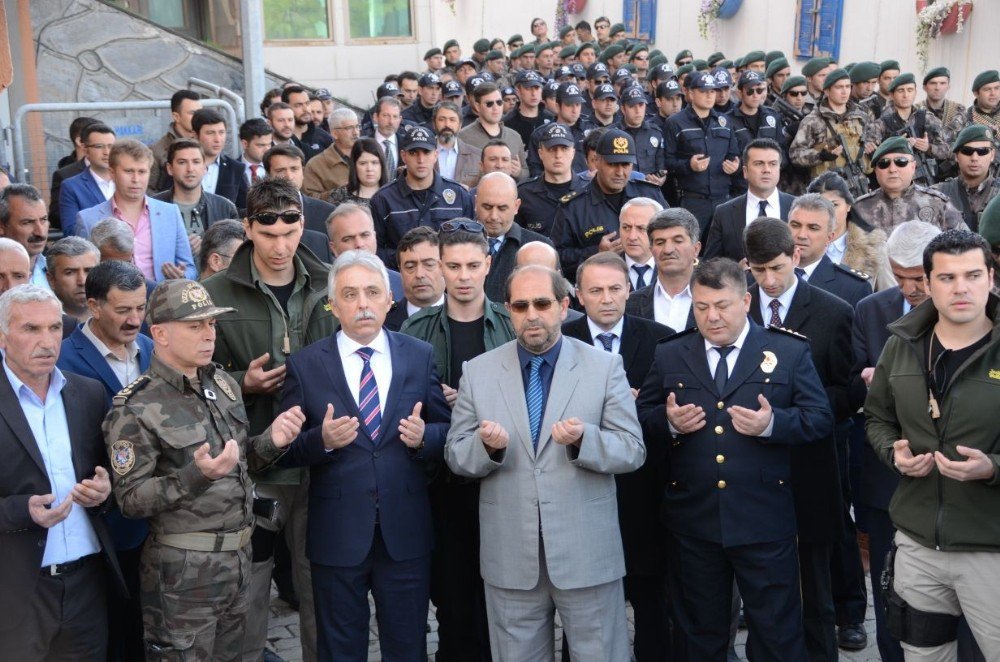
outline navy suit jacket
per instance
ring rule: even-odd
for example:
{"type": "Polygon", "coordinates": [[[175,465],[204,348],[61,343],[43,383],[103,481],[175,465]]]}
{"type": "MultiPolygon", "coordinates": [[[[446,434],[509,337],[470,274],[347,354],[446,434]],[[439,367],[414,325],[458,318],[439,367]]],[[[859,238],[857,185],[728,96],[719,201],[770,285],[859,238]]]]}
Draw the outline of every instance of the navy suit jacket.
{"type": "Polygon", "coordinates": [[[88,168],[78,174],[63,181],[59,193],[59,212],[64,236],[73,236],[78,212],[105,203],[105,198],[92,173],[88,168]]]}
{"type": "Polygon", "coordinates": [[[383,432],[374,443],[362,424],[353,443],[328,453],[323,446],[321,426],[329,402],[333,404],[335,418],[346,415],[360,418],[360,412],[346,381],[335,335],[316,342],[288,357],[286,379],[282,394],[281,411],[300,404],[307,419],[302,430],[279,462],[282,466],[311,466],[306,554],[312,563],[333,566],[359,566],[372,546],[377,516],[385,547],[396,562],[429,555],[434,541],[425,467],[426,460],[441,461],[451,414],[443,395],[431,345],[407,335],[385,331],[392,362],[392,377],[387,400],[381,387],[383,432]],[[416,402],[423,402],[422,417],[426,422],[423,448],[414,452],[400,440],[398,421],[410,415],[416,402]]]}
{"type": "MultiPolygon", "coordinates": [[[[745,249],[743,241],[743,233],[746,226],[747,194],[743,194],[717,206],[703,238],[702,254],[706,259],[721,256],[730,258],[738,262],[745,257],[745,249]]],[[[779,191],[779,212],[781,220],[786,220],[792,203],[796,197],[779,191]]]]}
{"type": "Polygon", "coordinates": [[[838,297],[854,307],[865,297],[873,292],[871,282],[850,272],[850,269],[834,263],[827,255],[824,255],[808,279],[809,284],[824,290],[838,297]]]}
{"type": "Polygon", "coordinates": [[[654,360],[636,402],[646,441],[669,445],[663,518],[671,532],[727,546],[772,542],[796,536],[797,528],[791,481],[791,445],[812,443],[832,435],[833,421],[828,398],[811,359],[809,343],[784,331],[765,329],[750,321],[751,326],[723,392],[719,392],[709,369],[703,336],[694,329],[675,335],[657,344],[654,360]],[[757,410],[762,393],[773,407],[773,429],[770,438],[748,437],[736,431],[726,410],[731,404],[757,410]],[[669,429],[664,404],[669,394],[674,392],[678,405],[696,404],[706,412],[705,426],[691,433],[673,435],[669,429]],[[761,369],[765,350],[771,352],[777,360],[770,374],[761,369]]]}

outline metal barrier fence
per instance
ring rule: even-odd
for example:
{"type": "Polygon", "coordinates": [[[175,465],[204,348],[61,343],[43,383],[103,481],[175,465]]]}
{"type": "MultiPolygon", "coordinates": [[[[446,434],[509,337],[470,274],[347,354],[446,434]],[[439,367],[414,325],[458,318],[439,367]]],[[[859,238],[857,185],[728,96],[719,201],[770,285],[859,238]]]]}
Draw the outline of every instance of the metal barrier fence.
{"type": "MultiPolygon", "coordinates": [[[[148,101],[69,103],[49,103],[27,104],[17,109],[12,122],[11,137],[13,152],[13,175],[18,181],[33,184],[48,201],[52,174],[57,168],[58,161],[74,149],[68,137],[68,128],[71,121],[81,115],[93,116],[111,126],[119,138],[135,138],[148,145],[155,143],[169,128],[171,117],[169,100],[148,101]]],[[[234,157],[238,156],[238,116],[231,103],[222,99],[205,99],[202,106],[216,108],[226,116],[228,131],[226,153],[234,157]]]]}
{"type": "Polygon", "coordinates": [[[213,94],[215,98],[226,100],[230,102],[235,111],[238,123],[235,125],[234,132],[246,119],[246,113],[244,99],[232,90],[212,83],[199,78],[191,77],[188,80],[188,88],[196,91],[203,90],[213,94]]]}

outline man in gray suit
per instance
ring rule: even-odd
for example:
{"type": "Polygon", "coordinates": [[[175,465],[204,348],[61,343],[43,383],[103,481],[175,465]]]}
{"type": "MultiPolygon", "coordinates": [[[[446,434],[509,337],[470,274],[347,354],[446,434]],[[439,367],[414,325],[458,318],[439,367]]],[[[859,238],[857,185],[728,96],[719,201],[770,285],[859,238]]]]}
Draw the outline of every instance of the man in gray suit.
{"type": "Polygon", "coordinates": [[[622,584],[625,568],[618,522],[614,474],[638,470],[646,456],[621,357],[560,335],[569,302],[566,281],[556,272],[538,265],[517,268],[508,282],[506,304],[518,338],[466,363],[445,449],[446,462],[457,475],[481,478],[480,501],[481,574],[484,580],[493,659],[500,662],[551,662],[554,658],[553,633],[554,612],[558,610],[574,660],[588,662],[624,662],[630,658],[622,584]]]}

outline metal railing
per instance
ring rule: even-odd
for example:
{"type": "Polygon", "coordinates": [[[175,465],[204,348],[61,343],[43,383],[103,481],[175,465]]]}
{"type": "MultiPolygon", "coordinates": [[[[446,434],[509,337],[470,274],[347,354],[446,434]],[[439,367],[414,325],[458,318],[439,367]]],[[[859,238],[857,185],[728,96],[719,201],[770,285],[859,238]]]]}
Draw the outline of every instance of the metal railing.
{"type": "Polygon", "coordinates": [[[206,90],[213,94],[219,99],[229,100],[235,110],[237,121],[231,130],[235,133],[246,119],[246,115],[245,104],[243,98],[233,91],[229,89],[199,78],[193,77],[188,78],[188,88],[193,90],[200,89],[206,90]]]}

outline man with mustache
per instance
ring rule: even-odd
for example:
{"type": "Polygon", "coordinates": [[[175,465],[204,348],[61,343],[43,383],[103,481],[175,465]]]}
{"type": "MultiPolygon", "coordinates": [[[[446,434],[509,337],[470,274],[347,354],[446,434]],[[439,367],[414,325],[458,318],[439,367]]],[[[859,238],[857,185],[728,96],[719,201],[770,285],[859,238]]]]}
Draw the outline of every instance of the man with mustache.
{"type": "Polygon", "coordinates": [[[51,289],[61,301],[65,313],[82,322],[90,317],[85,290],[85,285],[89,272],[100,262],[100,253],[96,246],[84,239],[72,236],[61,239],[53,244],[47,253],[48,266],[47,275],[51,289]]]}
{"type": "Polygon", "coordinates": [[[0,191],[0,233],[24,246],[28,253],[30,261],[30,284],[49,289],[46,273],[46,259],[43,254],[49,231],[48,211],[39,191],[29,184],[12,184],[0,191]]]}
{"type": "Polygon", "coordinates": [[[684,330],[694,327],[690,281],[701,245],[698,239],[699,228],[697,218],[690,212],[681,208],[671,208],[656,213],[648,223],[647,229],[652,255],[656,265],[655,276],[652,283],[633,292],[629,297],[626,309],[627,314],[654,321],[675,330],[684,330]]]}

